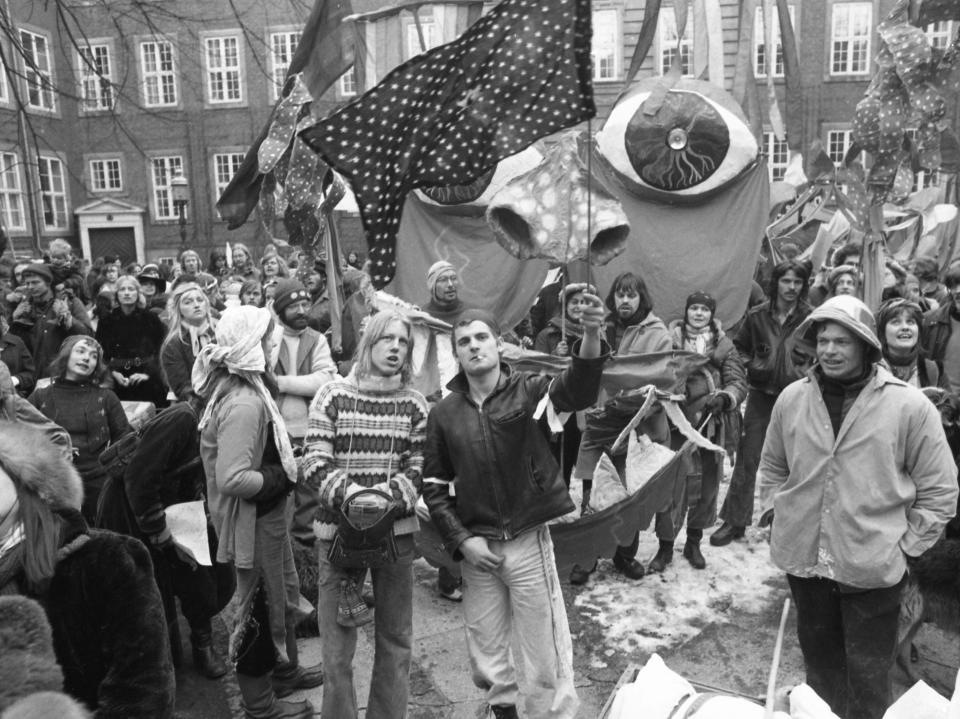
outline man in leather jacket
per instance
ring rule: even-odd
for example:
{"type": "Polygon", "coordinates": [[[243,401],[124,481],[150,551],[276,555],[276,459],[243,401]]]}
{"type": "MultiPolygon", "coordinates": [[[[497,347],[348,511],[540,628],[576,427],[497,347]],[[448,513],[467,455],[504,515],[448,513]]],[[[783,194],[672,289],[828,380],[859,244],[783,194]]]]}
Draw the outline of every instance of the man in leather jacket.
{"type": "Polygon", "coordinates": [[[463,560],[465,621],[475,683],[487,692],[487,700],[497,719],[515,719],[519,690],[510,650],[513,632],[519,637],[513,653],[524,662],[526,717],[574,717],[578,703],[572,674],[572,645],[547,522],[574,509],[537,416],[540,403],[546,394],[557,411],[574,411],[588,407],[596,400],[605,355],[601,335],[604,311],[599,297],[585,293],[588,304],[583,312],[584,339],[573,346],[571,366],[554,379],[533,373],[513,372],[499,360],[502,341],[498,322],[484,310],[466,310],[455,323],[452,340],[461,371],[447,386],[453,391],[435,406],[428,419],[423,496],[453,558],[463,560]]]}

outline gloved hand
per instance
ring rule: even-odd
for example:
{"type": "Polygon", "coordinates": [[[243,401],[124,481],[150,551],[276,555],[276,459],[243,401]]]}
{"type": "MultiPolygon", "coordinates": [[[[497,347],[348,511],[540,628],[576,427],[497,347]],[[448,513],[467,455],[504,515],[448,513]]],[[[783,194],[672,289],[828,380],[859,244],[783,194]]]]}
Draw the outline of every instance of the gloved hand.
{"type": "Polygon", "coordinates": [[[729,400],[729,396],[721,392],[715,392],[707,401],[704,408],[710,413],[716,416],[722,413],[728,409],[729,400]]]}

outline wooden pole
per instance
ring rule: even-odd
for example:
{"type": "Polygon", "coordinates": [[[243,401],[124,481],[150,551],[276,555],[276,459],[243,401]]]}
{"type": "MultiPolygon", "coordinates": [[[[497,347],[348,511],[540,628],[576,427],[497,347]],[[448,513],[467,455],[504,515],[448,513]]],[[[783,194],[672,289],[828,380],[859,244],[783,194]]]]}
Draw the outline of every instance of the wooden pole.
{"type": "Polygon", "coordinates": [[[776,680],[781,656],[784,634],[790,606],[790,598],[785,598],[778,633],[776,639],[770,673],[768,682],[764,715],[764,719],[772,719],[774,714],[774,705],[776,686],[776,680]]]}

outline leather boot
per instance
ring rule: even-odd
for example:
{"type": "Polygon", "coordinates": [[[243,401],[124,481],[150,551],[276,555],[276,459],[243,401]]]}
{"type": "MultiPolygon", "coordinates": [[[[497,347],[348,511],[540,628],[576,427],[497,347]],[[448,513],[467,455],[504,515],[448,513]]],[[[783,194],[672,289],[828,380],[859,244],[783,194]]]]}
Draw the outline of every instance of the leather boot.
{"type": "Polygon", "coordinates": [[[194,668],[203,676],[210,679],[216,679],[225,675],[227,671],[227,664],[214,647],[211,632],[193,632],[191,636],[191,640],[194,668]]]}
{"type": "Polygon", "coordinates": [[[674,543],[661,540],[659,544],[659,549],[655,556],[648,565],[647,573],[658,573],[663,572],[668,564],[672,563],[672,559],[674,543]]]}
{"type": "Polygon", "coordinates": [[[712,546],[724,546],[731,543],[735,539],[739,539],[745,537],[745,527],[738,527],[724,521],[721,527],[711,536],[709,541],[712,546]]]}
{"type": "Polygon", "coordinates": [[[688,539],[685,544],[683,551],[684,558],[696,569],[705,569],[706,565],[705,559],[699,547],[699,543],[688,539]]]}
{"type": "Polygon", "coordinates": [[[588,569],[583,567],[579,564],[575,564],[571,571],[569,580],[572,585],[582,585],[586,583],[591,575],[597,569],[597,562],[595,561],[592,567],[588,569]]]}
{"type": "Polygon", "coordinates": [[[251,676],[237,672],[237,678],[242,700],[241,704],[245,719],[312,719],[314,715],[314,708],[308,700],[298,702],[282,701],[278,700],[271,683],[269,675],[251,676]]]}
{"type": "Polygon", "coordinates": [[[322,664],[306,667],[300,665],[298,648],[294,629],[288,628],[285,641],[289,663],[284,665],[278,664],[272,673],[271,681],[276,697],[283,698],[298,690],[311,689],[322,685],[323,681],[322,664]]]}

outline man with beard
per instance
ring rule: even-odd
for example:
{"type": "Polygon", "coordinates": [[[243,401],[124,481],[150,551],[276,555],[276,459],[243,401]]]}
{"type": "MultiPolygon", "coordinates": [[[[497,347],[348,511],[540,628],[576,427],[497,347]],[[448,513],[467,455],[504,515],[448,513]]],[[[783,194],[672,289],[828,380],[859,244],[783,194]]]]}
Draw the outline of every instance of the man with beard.
{"type": "Polygon", "coordinates": [[[429,269],[427,275],[427,286],[430,293],[430,300],[421,308],[435,318],[453,325],[458,317],[466,308],[459,296],[460,279],[456,268],[449,262],[442,260],[433,264],[429,269]]]}
{"type": "Polygon", "coordinates": [[[311,328],[321,333],[326,333],[331,326],[330,311],[330,300],[326,285],[326,264],[324,260],[317,258],[313,266],[306,275],[305,280],[306,289],[309,293],[308,323],[311,328]]]}
{"type": "Polygon", "coordinates": [[[806,301],[809,276],[808,265],[787,260],[774,267],[768,291],[769,300],[749,311],[733,342],[746,367],[748,388],[742,432],[730,485],[720,512],[722,526],[709,538],[712,546],[725,546],[735,539],[743,538],[752,518],[757,469],[764,440],[774,404],[784,388],[802,375],[794,364],[792,334],[812,309],[806,301]]]}
{"type": "Polygon", "coordinates": [[[464,615],[475,684],[486,691],[486,698],[496,719],[516,719],[519,690],[514,658],[523,663],[526,717],[563,719],[575,716],[578,702],[573,682],[572,645],[547,522],[574,509],[543,430],[534,415],[545,394],[559,412],[586,409],[597,398],[604,359],[601,331],[604,312],[599,297],[585,292],[582,316],[583,336],[571,349],[572,364],[555,379],[531,372],[515,372],[501,362],[502,338],[498,322],[484,310],[466,310],[454,324],[452,342],[461,370],[447,386],[452,391],[435,406],[428,418],[423,493],[432,517],[455,560],[462,560],[464,615]]]}
{"type": "MultiPolygon", "coordinates": [[[[279,322],[274,331],[274,354],[271,358],[279,389],[278,405],[295,451],[302,446],[306,432],[310,402],[320,388],[337,376],[336,366],[333,362],[328,344],[323,335],[309,326],[310,296],[305,286],[296,280],[283,278],[278,281],[273,307],[279,322]]],[[[293,539],[309,546],[314,544],[312,522],[317,503],[316,495],[300,480],[295,491],[295,510],[291,535],[293,539]]]]}
{"type": "Polygon", "coordinates": [[[27,295],[14,310],[12,317],[11,332],[22,339],[34,359],[37,379],[48,376],[50,362],[55,358],[60,347],[66,337],[79,334],[93,335],[89,317],[81,301],[68,292],[58,297],[54,295],[52,270],[47,264],[34,263],[27,266],[22,272],[23,282],[27,295]]]}

